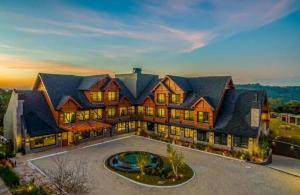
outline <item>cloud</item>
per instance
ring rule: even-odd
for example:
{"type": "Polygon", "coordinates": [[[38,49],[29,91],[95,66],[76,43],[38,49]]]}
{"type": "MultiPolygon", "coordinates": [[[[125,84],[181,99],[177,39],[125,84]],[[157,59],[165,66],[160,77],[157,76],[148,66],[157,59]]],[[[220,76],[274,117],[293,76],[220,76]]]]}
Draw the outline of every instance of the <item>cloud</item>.
{"type": "Polygon", "coordinates": [[[74,36],[74,34],[73,33],[56,30],[50,29],[34,28],[19,27],[15,28],[19,31],[28,33],[39,34],[49,34],[61,36],[74,36]]]}

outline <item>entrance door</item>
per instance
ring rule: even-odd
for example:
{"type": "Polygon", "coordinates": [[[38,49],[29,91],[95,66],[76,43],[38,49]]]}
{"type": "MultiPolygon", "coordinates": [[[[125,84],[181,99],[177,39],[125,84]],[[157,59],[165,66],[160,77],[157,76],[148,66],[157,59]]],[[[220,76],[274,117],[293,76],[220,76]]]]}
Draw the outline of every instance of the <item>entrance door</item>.
{"type": "Polygon", "coordinates": [[[150,131],[154,131],[154,123],[150,122],[147,122],[147,130],[150,131]]]}

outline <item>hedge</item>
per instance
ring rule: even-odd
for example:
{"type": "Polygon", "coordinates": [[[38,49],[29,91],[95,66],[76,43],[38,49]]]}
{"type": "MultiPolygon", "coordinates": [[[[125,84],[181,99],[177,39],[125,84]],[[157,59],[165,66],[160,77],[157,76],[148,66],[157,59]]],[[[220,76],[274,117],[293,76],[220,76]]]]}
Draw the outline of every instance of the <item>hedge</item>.
{"type": "Polygon", "coordinates": [[[20,179],[18,175],[13,171],[10,168],[6,167],[0,166],[0,176],[3,180],[7,186],[11,188],[19,185],[20,183],[20,179]]]}

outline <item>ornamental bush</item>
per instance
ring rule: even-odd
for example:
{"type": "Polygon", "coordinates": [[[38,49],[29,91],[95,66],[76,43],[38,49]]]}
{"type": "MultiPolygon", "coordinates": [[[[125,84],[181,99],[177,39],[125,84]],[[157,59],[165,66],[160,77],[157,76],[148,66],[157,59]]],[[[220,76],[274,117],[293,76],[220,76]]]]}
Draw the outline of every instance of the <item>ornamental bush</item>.
{"type": "Polygon", "coordinates": [[[19,185],[20,183],[20,179],[18,175],[13,171],[10,168],[6,167],[0,166],[0,176],[3,180],[7,186],[11,188],[19,185]]]}

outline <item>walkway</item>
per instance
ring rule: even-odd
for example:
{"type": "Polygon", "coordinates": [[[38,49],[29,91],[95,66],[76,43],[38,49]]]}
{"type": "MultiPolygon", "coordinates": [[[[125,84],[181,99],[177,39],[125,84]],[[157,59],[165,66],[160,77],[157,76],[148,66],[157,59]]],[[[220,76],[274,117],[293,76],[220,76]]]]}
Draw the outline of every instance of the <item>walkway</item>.
{"type": "Polygon", "coordinates": [[[290,174],[300,177],[300,160],[287,157],[278,155],[272,155],[272,164],[268,165],[268,167],[290,174]]]}

